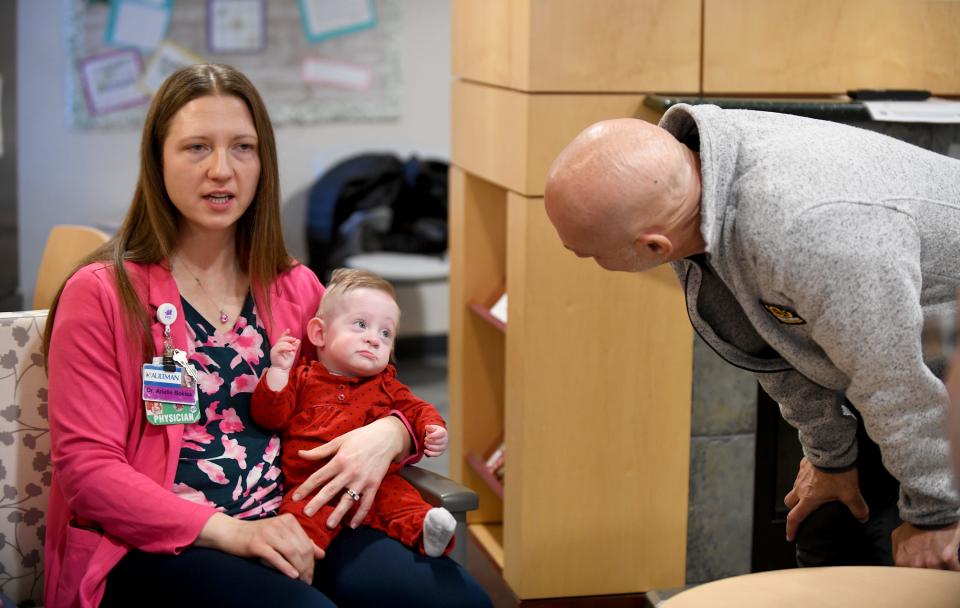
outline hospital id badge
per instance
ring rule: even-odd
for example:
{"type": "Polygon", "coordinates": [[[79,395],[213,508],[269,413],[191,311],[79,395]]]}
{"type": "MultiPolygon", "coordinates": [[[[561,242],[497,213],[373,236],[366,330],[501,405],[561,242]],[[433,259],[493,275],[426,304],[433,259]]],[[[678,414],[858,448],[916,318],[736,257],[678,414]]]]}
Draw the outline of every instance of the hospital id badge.
{"type": "Polygon", "coordinates": [[[199,421],[200,417],[200,412],[197,404],[187,405],[175,403],[152,401],[144,401],[145,405],[146,417],[149,423],[155,425],[188,424],[193,424],[199,421]]]}
{"type": "Polygon", "coordinates": [[[153,425],[192,424],[197,422],[200,416],[196,378],[192,368],[187,363],[187,367],[163,365],[157,358],[153,363],[144,364],[142,370],[142,396],[148,421],[153,425]]]}

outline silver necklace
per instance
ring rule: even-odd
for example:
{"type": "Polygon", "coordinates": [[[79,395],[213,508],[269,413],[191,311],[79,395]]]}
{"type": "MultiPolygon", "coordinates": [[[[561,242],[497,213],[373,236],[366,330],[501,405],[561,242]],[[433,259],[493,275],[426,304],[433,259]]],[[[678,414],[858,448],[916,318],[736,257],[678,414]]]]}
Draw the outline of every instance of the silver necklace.
{"type": "Polygon", "coordinates": [[[218,319],[222,325],[226,325],[229,321],[229,317],[225,311],[223,306],[217,303],[207,291],[198,277],[190,269],[187,264],[183,262],[177,255],[175,259],[190,275],[195,281],[198,286],[207,299],[218,309],[219,315],[218,319]]]}

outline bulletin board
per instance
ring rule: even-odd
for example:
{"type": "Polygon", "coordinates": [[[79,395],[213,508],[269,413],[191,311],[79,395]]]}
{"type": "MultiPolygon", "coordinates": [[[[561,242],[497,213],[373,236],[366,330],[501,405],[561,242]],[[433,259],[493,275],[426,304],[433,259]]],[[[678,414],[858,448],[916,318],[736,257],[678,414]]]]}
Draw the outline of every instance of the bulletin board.
{"type": "Polygon", "coordinates": [[[230,64],[243,72],[261,92],[275,126],[335,122],[389,121],[399,118],[401,76],[397,40],[400,7],[398,0],[67,0],[68,55],[66,112],[69,125],[85,130],[141,126],[153,92],[167,75],[182,65],[205,62],[230,64]]]}

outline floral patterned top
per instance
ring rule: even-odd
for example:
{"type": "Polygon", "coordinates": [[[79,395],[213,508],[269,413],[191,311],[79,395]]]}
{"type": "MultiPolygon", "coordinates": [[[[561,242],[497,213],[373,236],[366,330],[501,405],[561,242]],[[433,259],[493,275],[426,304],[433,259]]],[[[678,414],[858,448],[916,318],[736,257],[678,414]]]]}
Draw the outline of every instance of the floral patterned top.
{"type": "Polygon", "coordinates": [[[197,423],[185,426],[173,491],[184,499],[212,506],[228,515],[244,519],[254,519],[276,514],[282,497],[282,481],[278,458],[280,443],[278,436],[262,429],[253,422],[250,412],[250,398],[260,376],[269,365],[269,341],[264,327],[259,321],[252,297],[248,294],[242,310],[231,328],[224,331],[215,328],[181,297],[188,337],[188,357],[197,371],[201,416],[197,423]]]}

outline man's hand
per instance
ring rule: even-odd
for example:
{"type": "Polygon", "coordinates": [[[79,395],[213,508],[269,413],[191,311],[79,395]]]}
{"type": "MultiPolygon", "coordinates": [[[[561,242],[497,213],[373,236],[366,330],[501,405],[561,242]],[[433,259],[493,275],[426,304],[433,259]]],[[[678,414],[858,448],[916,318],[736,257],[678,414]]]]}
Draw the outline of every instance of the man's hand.
{"type": "Polygon", "coordinates": [[[837,500],[847,506],[853,516],[863,524],[869,519],[869,509],[859,490],[858,474],[856,469],[837,473],[826,472],[816,468],[805,458],[803,458],[792,490],[785,496],[784,504],[791,509],[787,516],[786,529],[786,540],[794,541],[797,529],[804,519],[823,504],[837,500]]]}
{"type": "Polygon", "coordinates": [[[892,534],[894,561],[896,566],[952,570],[960,572],[960,558],[958,554],[960,550],[960,526],[956,523],[948,527],[932,530],[922,530],[909,523],[902,523],[892,534]]]}
{"type": "Polygon", "coordinates": [[[446,450],[448,443],[448,432],[443,426],[435,425],[427,425],[425,428],[426,432],[424,440],[424,454],[429,457],[436,457],[441,455],[446,450]]]}

